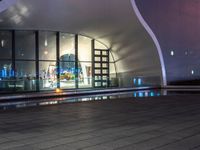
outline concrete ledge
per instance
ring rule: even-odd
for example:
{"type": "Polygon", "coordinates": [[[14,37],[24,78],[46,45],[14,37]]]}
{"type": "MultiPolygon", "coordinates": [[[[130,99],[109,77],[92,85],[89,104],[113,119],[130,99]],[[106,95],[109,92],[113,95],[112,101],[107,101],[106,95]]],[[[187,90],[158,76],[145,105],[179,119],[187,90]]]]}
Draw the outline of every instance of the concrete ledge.
{"type": "Polygon", "coordinates": [[[164,89],[171,89],[175,90],[173,89],[177,90],[176,89],[180,90],[181,89],[188,90],[193,89],[191,90],[198,89],[200,90],[200,86],[189,86],[185,85],[187,86],[166,86],[161,88],[164,89]]]}

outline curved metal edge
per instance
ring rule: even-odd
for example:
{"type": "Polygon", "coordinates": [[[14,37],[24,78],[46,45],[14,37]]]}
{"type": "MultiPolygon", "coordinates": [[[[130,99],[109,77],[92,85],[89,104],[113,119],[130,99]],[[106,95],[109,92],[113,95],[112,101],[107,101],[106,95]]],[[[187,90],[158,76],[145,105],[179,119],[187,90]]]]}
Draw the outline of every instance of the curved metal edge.
{"type": "Polygon", "coordinates": [[[166,70],[163,56],[161,48],[159,43],[155,35],[152,30],[142,16],[139,10],[135,1],[136,0],[130,0],[132,4],[133,8],[134,11],[140,22],[149,34],[154,42],[154,43],[156,46],[159,57],[161,67],[162,71],[162,83],[160,84],[164,87],[167,86],[166,70]]]}

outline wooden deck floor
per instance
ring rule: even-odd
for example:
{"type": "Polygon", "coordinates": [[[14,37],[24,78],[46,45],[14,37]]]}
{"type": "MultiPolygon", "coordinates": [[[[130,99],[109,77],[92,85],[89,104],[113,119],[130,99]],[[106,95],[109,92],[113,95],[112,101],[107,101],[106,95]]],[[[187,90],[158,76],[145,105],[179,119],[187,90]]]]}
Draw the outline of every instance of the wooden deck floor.
{"type": "Polygon", "coordinates": [[[8,149],[19,150],[38,150],[42,149],[49,150],[111,150],[115,149],[120,150],[148,150],[152,149],[161,150],[187,150],[192,149],[196,150],[200,149],[200,95],[183,95],[181,96],[175,96],[140,98],[129,98],[86,102],[55,105],[41,107],[25,108],[21,109],[0,111],[0,150],[8,149]]]}

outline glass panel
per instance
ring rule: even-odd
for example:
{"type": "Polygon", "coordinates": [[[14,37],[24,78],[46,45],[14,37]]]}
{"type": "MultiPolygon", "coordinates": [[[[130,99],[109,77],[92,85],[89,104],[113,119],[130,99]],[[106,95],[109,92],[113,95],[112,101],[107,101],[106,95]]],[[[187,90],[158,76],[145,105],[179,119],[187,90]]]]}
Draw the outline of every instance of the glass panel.
{"type": "Polygon", "coordinates": [[[95,74],[101,74],[101,70],[99,69],[95,69],[95,74]]]}
{"type": "Polygon", "coordinates": [[[95,82],[95,87],[101,87],[101,82],[95,82]]]}
{"type": "Polygon", "coordinates": [[[101,67],[101,64],[99,63],[95,63],[95,67],[101,67]]]}
{"type": "Polygon", "coordinates": [[[103,69],[102,72],[103,74],[107,74],[108,72],[108,70],[107,69],[103,69]]]}
{"type": "Polygon", "coordinates": [[[36,88],[36,83],[35,79],[36,75],[35,70],[35,61],[16,61],[16,81],[17,79],[16,86],[16,90],[29,91],[35,90],[36,88]]]}
{"type": "Polygon", "coordinates": [[[108,56],[106,55],[108,55],[108,51],[102,51],[102,55],[108,56]]]}
{"type": "Polygon", "coordinates": [[[60,62],[60,87],[64,89],[71,88],[75,88],[75,62],[60,62]]]}
{"type": "Polygon", "coordinates": [[[16,44],[16,48],[15,46],[16,52],[15,51],[16,57],[16,59],[27,59],[25,60],[29,59],[30,61],[30,59],[34,60],[35,58],[35,33],[32,31],[16,31],[16,38],[15,36],[16,44]]]}
{"type": "Polygon", "coordinates": [[[91,70],[91,63],[88,63],[80,62],[80,66],[78,74],[79,87],[82,88],[88,87],[92,87],[92,83],[91,70]]]}
{"type": "Polygon", "coordinates": [[[40,32],[39,35],[39,59],[42,60],[56,60],[56,33],[54,32],[40,32]]]}
{"type": "Polygon", "coordinates": [[[79,36],[78,41],[78,60],[81,61],[91,61],[91,39],[83,36],[79,36]]]}
{"type": "Polygon", "coordinates": [[[108,49],[105,45],[97,41],[95,41],[95,49],[108,49]]]}
{"type": "Polygon", "coordinates": [[[40,89],[42,90],[46,90],[55,89],[57,86],[57,75],[56,62],[54,61],[40,61],[39,64],[39,69],[40,85],[40,89]]]}
{"type": "Polygon", "coordinates": [[[102,84],[104,84],[101,86],[107,87],[107,82],[103,82],[102,84]]]}
{"type": "Polygon", "coordinates": [[[102,61],[105,62],[109,61],[108,60],[108,58],[106,57],[102,57],[102,61]]]}
{"type": "Polygon", "coordinates": [[[102,80],[107,80],[109,78],[106,76],[102,76],[102,80]]]}
{"type": "Polygon", "coordinates": [[[1,31],[0,34],[0,59],[11,59],[12,55],[12,36],[11,32],[7,31],[1,31]]]}
{"type": "Polygon", "coordinates": [[[12,69],[12,65],[11,61],[0,61],[0,91],[5,91],[7,92],[13,89],[14,89],[15,85],[14,80],[14,70],[12,69]]]}
{"type": "Polygon", "coordinates": [[[101,61],[101,58],[99,57],[95,57],[95,61],[101,61]]]}
{"type": "Polygon", "coordinates": [[[109,67],[108,66],[108,63],[102,63],[102,67],[105,68],[109,67]]]}
{"type": "Polygon", "coordinates": [[[95,75],[95,80],[101,80],[102,78],[100,77],[103,77],[99,75],[95,75]]]}
{"type": "Polygon", "coordinates": [[[75,61],[75,36],[73,34],[61,33],[60,42],[60,60],[65,61],[75,61]]]}
{"type": "Polygon", "coordinates": [[[95,50],[95,55],[101,55],[101,51],[99,51],[95,50]]]}
{"type": "Polygon", "coordinates": [[[65,54],[61,56],[60,59],[62,61],[75,61],[75,54],[65,54]]]}

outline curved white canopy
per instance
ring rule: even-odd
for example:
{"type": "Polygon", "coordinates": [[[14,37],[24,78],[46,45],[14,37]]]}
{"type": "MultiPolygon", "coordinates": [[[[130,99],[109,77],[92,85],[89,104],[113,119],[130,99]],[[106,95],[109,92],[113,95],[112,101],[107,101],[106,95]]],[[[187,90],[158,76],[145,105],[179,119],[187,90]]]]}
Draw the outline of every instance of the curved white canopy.
{"type": "Polygon", "coordinates": [[[140,23],[133,10],[130,0],[17,0],[17,3],[10,7],[5,11],[0,14],[0,18],[2,21],[0,24],[0,29],[32,29],[47,30],[64,31],[72,33],[76,33],[89,36],[102,42],[111,48],[116,63],[117,71],[122,77],[143,76],[159,76],[162,78],[161,66],[157,50],[151,38],[140,23]]]}

